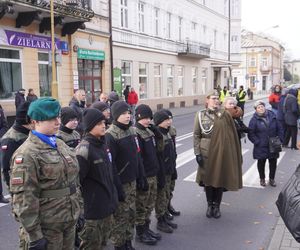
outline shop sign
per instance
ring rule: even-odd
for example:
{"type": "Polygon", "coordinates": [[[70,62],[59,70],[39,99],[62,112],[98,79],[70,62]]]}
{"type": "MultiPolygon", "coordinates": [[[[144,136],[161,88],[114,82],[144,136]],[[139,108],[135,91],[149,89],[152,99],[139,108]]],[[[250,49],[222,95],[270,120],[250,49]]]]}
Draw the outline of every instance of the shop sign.
{"type": "Polygon", "coordinates": [[[113,78],[114,86],[113,86],[115,91],[117,92],[119,96],[121,96],[122,90],[121,73],[121,69],[119,68],[114,68],[113,71],[113,78]]]}
{"type": "Polygon", "coordinates": [[[104,61],[105,59],[105,52],[100,50],[93,50],[78,48],[77,53],[78,60],[79,59],[84,59],[95,60],[104,61]]]}
{"type": "MultiPolygon", "coordinates": [[[[51,37],[42,36],[20,32],[12,31],[13,30],[0,29],[1,39],[0,44],[24,47],[35,48],[40,49],[51,50],[51,37]],[[4,37],[2,34],[3,32],[5,35],[4,37]]],[[[56,50],[60,48],[60,40],[56,38],[55,39],[56,50]]]]}

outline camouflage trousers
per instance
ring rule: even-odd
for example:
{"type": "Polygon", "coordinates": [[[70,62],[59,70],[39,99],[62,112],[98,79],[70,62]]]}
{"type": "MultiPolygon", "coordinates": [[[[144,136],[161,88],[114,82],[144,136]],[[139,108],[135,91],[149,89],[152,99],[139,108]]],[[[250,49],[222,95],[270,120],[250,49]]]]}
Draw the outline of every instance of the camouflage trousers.
{"type": "Polygon", "coordinates": [[[19,249],[22,250],[28,250],[28,243],[27,245],[28,239],[27,234],[25,230],[22,226],[23,225],[20,225],[19,230],[19,249]]]}
{"type": "Polygon", "coordinates": [[[100,220],[85,220],[85,224],[83,229],[79,234],[79,236],[81,240],[80,249],[85,250],[101,250],[104,248],[102,244],[103,240],[104,240],[105,236],[109,234],[110,228],[112,221],[112,216],[109,216],[105,218],[100,220]]]}
{"type": "Polygon", "coordinates": [[[149,187],[148,191],[142,191],[138,190],[137,192],[136,199],[136,215],[135,224],[138,225],[144,225],[146,220],[149,220],[151,213],[155,206],[155,203],[157,195],[157,180],[156,176],[152,177],[148,177],[147,179],[149,187]]]}
{"type": "Polygon", "coordinates": [[[177,180],[171,180],[170,189],[170,197],[169,202],[170,204],[172,197],[173,199],[173,193],[175,189],[175,181],[177,180]]]}
{"type": "Polygon", "coordinates": [[[113,225],[111,233],[111,240],[114,246],[119,247],[125,244],[127,240],[132,240],[134,235],[135,213],[136,190],[136,186],[135,182],[131,182],[122,185],[125,193],[126,197],[124,202],[120,202],[113,216],[113,225]]]}
{"type": "Polygon", "coordinates": [[[166,181],[164,188],[160,189],[158,189],[157,193],[157,197],[155,206],[156,218],[162,217],[166,212],[171,196],[171,175],[166,175],[165,178],[165,183],[166,181]]]}

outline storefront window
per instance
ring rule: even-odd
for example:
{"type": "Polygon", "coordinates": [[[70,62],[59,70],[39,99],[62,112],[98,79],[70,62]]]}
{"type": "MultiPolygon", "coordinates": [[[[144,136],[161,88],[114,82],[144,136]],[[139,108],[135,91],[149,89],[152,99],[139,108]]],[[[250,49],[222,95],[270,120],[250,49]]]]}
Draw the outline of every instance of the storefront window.
{"type": "Polygon", "coordinates": [[[149,66],[145,63],[139,63],[139,98],[141,99],[143,99],[147,98],[147,82],[148,78],[147,71],[147,66],[149,66]]]}
{"type": "Polygon", "coordinates": [[[51,90],[52,72],[52,68],[49,64],[49,54],[47,53],[39,52],[38,54],[38,58],[39,76],[40,96],[51,96],[51,90]]]}
{"type": "Polygon", "coordinates": [[[203,68],[202,71],[202,94],[206,93],[207,78],[207,68],[203,68]]]}
{"type": "Polygon", "coordinates": [[[162,83],[161,68],[161,64],[155,64],[154,67],[154,97],[161,97],[162,93],[161,94],[162,90],[162,83]]]}
{"type": "Polygon", "coordinates": [[[22,72],[21,67],[20,52],[17,50],[0,49],[0,99],[11,98],[13,97],[13,92],[15,92],[19,90],[22,86],[22,72]]]}
{"type": "Polygon", "coordinates": [[[198,90],[197,84],[198,76],[197,67],[192,67],[192,93],[193,95],[197,94],[198,90]]]}
{"type": "Polygon", "coordinates": [[[173,94],[174,86],[174,66],[170,65],[168,65],[167,68],[167,95],[168,97],[172,97],[174,93],[173,94]]]}
{"type": "Polygon", "coordinates": [[[184,73],[184,67],[182,66],[178,66],[177,70],[178,82],[178,96],[182,96],[183,94],[183,89],[184,73]]]}
{"type": "Polygon", "coordinates": [[[132,86],[131,85],[131,77],[132,79],[131,73],[132,75],[131,70],[131,62],[129,61],[122,61],[121,64],[122,81],[122,86],[124,89],[126,85],[132,86]]]}

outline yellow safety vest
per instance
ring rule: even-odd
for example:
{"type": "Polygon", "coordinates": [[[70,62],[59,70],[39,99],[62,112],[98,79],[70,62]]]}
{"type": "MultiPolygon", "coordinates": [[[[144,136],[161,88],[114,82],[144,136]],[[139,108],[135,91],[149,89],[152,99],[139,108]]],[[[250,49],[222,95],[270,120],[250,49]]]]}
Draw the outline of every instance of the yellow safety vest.
{"type": "Polygon", "coordinates": [[[238,95],[239,97],[239,102],[245,102],[246,100],[246,93],[243,89],[243,91],[240,91],[238,95]],[[243,96],[244,94],[244,98],[243,96]]]}
{"type": "Polygon", "coordinates": [[[229,94],[229,93],[228,89],[225,95],[224,90],[221,90],[219,100],[220,98],[220,100],[223,104],[225,97],[231,96],[229,94]]]}

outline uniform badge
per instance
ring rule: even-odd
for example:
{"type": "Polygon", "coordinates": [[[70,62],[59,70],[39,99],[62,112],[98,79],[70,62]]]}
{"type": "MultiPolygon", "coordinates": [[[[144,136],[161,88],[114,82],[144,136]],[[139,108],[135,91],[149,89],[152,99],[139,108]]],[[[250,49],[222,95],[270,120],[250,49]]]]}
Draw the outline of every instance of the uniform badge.
{"type": "Polygon", "coordinates": [[[112,156],[109,149],[107,149],[107,154],[110,161],[111,163],[112,161],[112,156]]]}
{"type": "Polygon", "coordinates": [[[15,159],[15,163],[18,164],[24,163],[23,162],[23,157],[21,156],[17,156],[15,159]]]}
{"type": "Polygon", "coordinates": [[[1,148],[3,150],[7,150],[8,146],[6,145],[2,145],[1,148]]]}
{"type": "Polygon", "coordinates": [[[19,171],[15,172],[12,174],[11,183],[13,185],[20,185],[24,183],[24,176],[25,172],[23,171],[19,171]]]}
{"type": "Polygon", "coordinates": [[[156,148],[156,142],[154,137],[152,137],[153,144],[156,148]]]}
{"type": "Polygon", "coordinates": [[[66,160],[67,160],[68,164],[72,164],[73,162],[72,158],[69,156],[65,156],[66,160]]]}
{"type": "Polygon", "coordinates": [[[138,139],[139,138],[135,137],[135,141],[137,146],[137,152],[140,152],[140,149],[138,139]]]}

